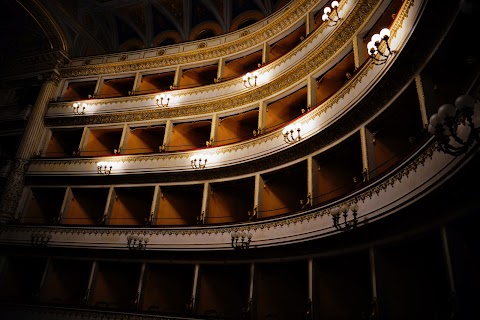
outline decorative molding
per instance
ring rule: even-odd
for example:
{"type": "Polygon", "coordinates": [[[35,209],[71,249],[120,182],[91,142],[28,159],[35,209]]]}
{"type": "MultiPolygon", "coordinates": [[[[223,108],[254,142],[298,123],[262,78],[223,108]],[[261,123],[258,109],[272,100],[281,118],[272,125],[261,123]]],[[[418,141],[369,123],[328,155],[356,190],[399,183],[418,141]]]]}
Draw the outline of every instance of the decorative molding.
{"type": "MultiPolygon", "coordinates": [[[[218,58],[229,55],[249,49],[270,39],[285,31],[288,26],[305,15],[311,9],[319,2],[315,0],[303,0],[296,1],[289,6],[285,12],[263,28],[239,39],[211,48],[200,48],[191,52],[158,56],[154,58],[150,58],[139,61],[130,61],[102,64],[92,66],[70,67],[61,70],[62,77],[66,78],[82,76],[86,76],[138,71],[175,65],[185,65],[185,64],[218,58]]],[[[362,0],[361,1],[372,2],[375,0],[362,0]]]]}
{"type": "MultiPolygon", "coordinates": [[[[77,117],[45,118],[46,126],[70,126],[133,122],[180,117],[200,115],[226,111],[248,104],[252,104],[260,100],[273,95],[299,81],[320,65],[324,64],[354,36],[355,32],[374,7],[375,0],[364,0],[364,6],[358,4],[335,34],[336,36],[331,37],[309,56],[295,67],[278,78],[249,92],[237,95],[235,99],[229,99],[213,101],[176,108],[170,108],[123,112],[112,114],[105,114],[77,117]]],[[[106,104],[115,101],[122,103],[130,103],[139,101],[152,100],[154,96],[114,98],[107,101],[91,101],[97,104],[106,104]]],[[[267,66],[265,71],[275,68],[309,44],[309,41],[313,41],[313,34],[294,51],[286,55],[279,61],[267,66]]],[[[199,88],[184,90],[190,94],[194,95],[212,88],[199,88]]],[[[69,103],[50,104],[50,107],[63,107],[69,103]]],[[[229,82],[222,82],[216,86],[231,86],[229,82]]],[[[354,84],[358,83],[362,79],[358,79],[354,84]]],[[[392,35],[396,31],[392,30],[392,35]]]]}
{"type": "MultiPolygon", "coordinates": [[[[204,235],[229,234],[234,231],[254,231],[282,228],[294,225],[306,223],[323,217],[330,214],[332,205],[328,206],[323,206],[306,210],[305,213],[293,213],[284,217],[265,220],[251,221],[240,226],[223,227],[204,227],[168,228],[160,226],[154,226],[157,228],[145,229],[130,229],[126,228],[118,229],[114,227],[106,228],[102,225],[95,227],[86,226],[79,228],[57,227],[53,226],[45,227],[31,227],[18,225],[6,226],[6,230],[17,232],[58,234],[87,235],[107,235],[124,236],[131,235],[144,236],[171,236],[204,235]]],[[[403,179],[407,178],[413,173],[415,173],[420,166],[424,166],[426,161],[432,159],[435,153],[440,153],[437,143],[430,143],[425,146],[425,149],[409,162],[400,167],[396,172],[370,185],[365,187],[365,190],[351,197],[347,197],[333,206],[338,206],[355,202],[364,202],[368,199],[380,196],[380,192],[386,192],[389,187],[394,188],[394,185],[401,183],[403,179]]]]}

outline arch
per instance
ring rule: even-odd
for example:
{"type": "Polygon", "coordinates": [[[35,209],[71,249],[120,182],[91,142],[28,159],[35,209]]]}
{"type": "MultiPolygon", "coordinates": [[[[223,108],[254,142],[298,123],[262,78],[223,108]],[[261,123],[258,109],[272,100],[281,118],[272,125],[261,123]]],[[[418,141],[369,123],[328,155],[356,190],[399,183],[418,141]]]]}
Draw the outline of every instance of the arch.
{"type": "Polygon", "coordinates": [[[199,39],[199,36],[203,33],[201,32],[206,32],[206,30],[212,31],[214,35],[212,36],[216,36],[223,33],[222,28],[219,23],[211,21],[207,22],[201,23],[194,27],[191,32],[189,36],[189,40],[191,41],[199,39]]]}
{"type": "Polygon", "coordinates": [[[160,46],[163,41],[171,39],[172,40],[176,43],[179,43],[183,41],[182,37],[179,32],[175,31],[166,31],[158,34],[153,38],[152,43],[152,47],[155,47],[160,46]]]}
{"type": "Polygon", "coordinates": [[[256,23],[264,18],[266,16],[259,11],[248,11],[241,14],[233,20],[233,21],[230,27],[230,32],[238,30],[240,25],[249,20],[254,20],[256,23]]]}
{"type": "Polygon", "coordinates": [[[137,38],[131,38],[131,39],[124,41],[119,47],[119,51],[132,51],[142,49],[145,47],[144,42],[137,38]]]}
{"type": "Polygon", "coordinates": [[[45,34],[48,40],[51,49],[57,49],[62,51],[68,54],[68,47],[65,35],[62,30],[44,6],[35,0],[17,0],[17,2],[23,9],[27,11],[30,16],[35,20],[45,34]]]}

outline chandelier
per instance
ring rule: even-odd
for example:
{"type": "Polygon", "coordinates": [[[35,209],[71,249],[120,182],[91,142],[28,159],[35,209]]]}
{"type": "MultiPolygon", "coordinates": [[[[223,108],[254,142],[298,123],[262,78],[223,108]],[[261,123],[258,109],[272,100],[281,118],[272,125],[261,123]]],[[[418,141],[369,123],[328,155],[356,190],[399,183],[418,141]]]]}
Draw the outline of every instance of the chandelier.
{"type": "Polygon", "coordinates": [[[324,13],[322,16],[322,20],[325,22],[329,21],[332,23],[328,26],[334,26],[338,23],[341,18],[339,16],[338,12],[338,8],[339,4],[338,1],[332,1],[331,6],[335,12],[336,16],[332,19],[329,15],[332,11],[333,10],[329,7],[328,6],[324,8],[324,13]]]}
{"type": "Polygon", "coordinates": [[[235,250],[239,250],[248,249],[250,245],[252,235],[249,231],[248,233],[243,231],[236,231],[231,233],[231,245],[235,250]]]}
{"type": "Polygon", "coordinates": [[[172,97],[168,94],[166,95],[162,93],[163,94],[157,95],[155,97],[157,106],[162,107],[167,107],[171,98],[172,97]]]}
{"type": "Polygon", "coordinates": [[[370,56],[374,64],[379,65],[385,64],[390,55],[394,53],[390,48],[389,44],[390,34],[390,30],[387,28],[383,28],[379,34],[375,34],[371,37],[371,41],[367,43],[367,48],[370,56]],[[382,43],[385,43],[386,49],[382,51],[380,47],[382,43]]]}
{"type": "Polygon", "coordinates": [[[73,113],[76,115],[81,115],[85,114],[85,110],[87,106],[87,104],[85,103],[79,103],[75,102],[74,104],[73,102],[73,113]]]}
{"type": "Polygon", "coordinates": [[[194,156],[191,159],[191,167],[194,169],[204,169],[206,166],[207,161],[207,157],[205,156],[201,156],[200,154],[199,158],[198,158],[194,156]]]}
{"type": "Polygon", "coordinates": [[[252,88],[257,86],[257,84],[258,72],[254,71],[256,72],[250,73],[250,72],[244,75],[243,78],[243,82],[245,87],[248,88],[252,88]]]}
{"type": "Polygon", "coordinates": [[[358,221],[357,219],[358,205],[356,202],[351,204],[342,204],[341,206],[337,206],[331,209],[330,213],[331,213],[334,225],[337,230],[344,231],[356,228],[358,221]],[[352,213],[352,219],[348,222],[348,214],[350,210],[352,213]],[[343,224],[340,220],[340,213],[343,213],[343,224]]]}
{"type": "Polygon", "coordinates": [[[287,143],[293,143],[297,142],[301,140],[301,136],[300,133],[301,129],[302,128],[298,127],[295,129],[292,127],[288,127],[283,131],[284,141],[287,143]]]}
{"type": "Polygon", "coordinates": [[[466,153],[473,143],[480,140],[480,127],[475,127],[474,118],[473,120],[475,102],[472,96],[466,95],[462,95],[456,98],[454,105],[450,104],[444,104],[439,107],[437,112],[430,117],[428,128],[429,132],[434,135],[439,144],[441,150],[445,153],[456,156],[466,153]]]}
{"type": "Polygon", "coordinates": [[[140,236],[133,235],[129,235],[128,237],[127,235],[127,247],[131,250],[145,250],[146,247],[148,242],[149,242],[149,238],[140,236]]]}
{"type": "Polygon", "coordinates": [[[110,174],[113,166],[112,163],[108,162],[98,162],[97,165],[97,173],[101,174],[108,175],[110,174]]]}

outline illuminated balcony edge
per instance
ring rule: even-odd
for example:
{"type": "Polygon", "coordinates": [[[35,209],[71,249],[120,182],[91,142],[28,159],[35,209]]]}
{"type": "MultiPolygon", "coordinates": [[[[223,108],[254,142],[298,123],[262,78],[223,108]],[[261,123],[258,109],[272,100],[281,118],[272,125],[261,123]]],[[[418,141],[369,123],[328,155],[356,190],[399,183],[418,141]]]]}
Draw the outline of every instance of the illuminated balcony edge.
{"type": "MultiPolygon", "coordinates": [[[[238,75],[238,77],[234,79],[216,84],[212,84],[190,89],[181,89],[172,91],[168,91],[177,102],[170,104],[169,108],[176,109],[180,108],[194,110],[199,100],[202,101],[202,94],[204,102],[210,105],[212,101],[217,101],[221,99],[227,100],[231,99],[232,92],[241,91],[245,89],[243,83],[242,75],[238,75]],[[215,90],[215,96],[208,95],[215,90]],[[226,88],[232,88],[227,91],[226,88]]],[[[338,34],[324,33],[320,27],[292,51],[262,68],[257,70],[262,74],[269,74],[269,78],[273,79],[277,79],[282,77],[283,70],[287,70],[293,67],[295,62],[302,61],[304,57],[312,55],[312,51],[304,50],[308,45],[313,49],[317,48],[317,55],[320,56],[323,50],[331,50],[331,47],[324,45],[319,47],[319,43],[327,42],[338,34]]],[[[90,99],[85,101],[97,106],[86,116],[94,117],[113,112],[131,112],[133,106],[136,111],[147,111],[156,109],[155,97],[157,93],[143,95],[119,97],[107,99],[90,99]],[[94,111],[99,108],[105,111],[94,111]]],[[[65,108],[67,105],[70,109],[71,102],[51,102],[47,111],[46,118],[64,117],[71,116],[71,111],[66,112],[65,108]]],[[[325,60],[325,64],[315,71],[320,74],[328,70],[331,66],[330,57],[325,60]]],[[[343,44],[338,44],[338,49],[335,54],[338,55],[343,52],[343,44]]],[[[353,33],[352,37],[347,40],[347,42],[351,41],[355,35],[353,33]]],[[[342,30],[338,30],[339,34],[345,34],[342,30]]],[[[182,66],[182,68],[188,68],[188,64],[182,66]]],[[[266,86],[265,82],[260,84],[266,86]]],[[[336,40],[340,39],[337,35],[336,40]]],[[[400,21],[397,25],[401,25],[400,21]]]]}
{"type": "MultiPolygon", "coordinates": [[[[195,61],[197,55],[199,50],[198,45],[205,42],[207,50],[217,50],[220,52],[229,49],[235,49],[234,54],[241,54],[246,46],[245,44],[250,42],[252,38],[262,36],[262,41],[268,41],[276,38],[285,31],[285,22],[289,23],[294,26],[319,5],[321,1],[302,0],[300,1],[290,2],[287,6],[253,25],[224,35],[185,43],[162,47],[145,49],[128,53],[119,53],[104,55],[99,55],[92,57],[84,57],[74,58],[67,64],[63,68],[62,73],[67,77],[81,75],[87,75],[88,71],[101,66],[107,69],[111,66],[123,66],[122,72],[127,71],[128,65],[143,60],[147,63],[155,60],[164,56],[168,58],[166,62],[180,58],[185,58],[189,61],[195,61]],[[266,33],[270,37],[266,39],[263,37],[266,33]],[[295,21],[291,21],[291,17],[296,17],[295,21]],[[122,62],[123,56],[127,57],[122,62]],[[213,47],[210,43],[214,43],[213,47]]],[[[358,2],[375,6],[368,3],[373,1],[360,1],[358,2]]],[[[137,68],[133,71],[141,70],[137,68]]]]}
{"type": "Polygon", "coordinates": [[[478,143],[465,155],[453,157],[440,151],[432,138],[417,152],[391,172],[380,179],[332,203],[302,211],[284,217],[273,217],[263,220],[253,221],[216,226],[202,225],[202,227],[168,227],[154,226],[133,228],[109,226],[89,227],[46,226],[14,224],[6,226],[0,236],[0,244],[31,245],[31,233],[51,235],[47,245],[53,247],[102,248],[128,250],[126,243],[129,236],[134,235],[150,238],[146,250],[224,250],[231,247],[232,232],[246,232],[252,235],[250,249],[305,241],[328,236],[339,232],[333,224],[331,219],[332,209],[350,203],[358,203],[358,228],[396,212],[405,206],[432,192],[454,173],[452,169],[458,170],[480,151],[478,143]]]}

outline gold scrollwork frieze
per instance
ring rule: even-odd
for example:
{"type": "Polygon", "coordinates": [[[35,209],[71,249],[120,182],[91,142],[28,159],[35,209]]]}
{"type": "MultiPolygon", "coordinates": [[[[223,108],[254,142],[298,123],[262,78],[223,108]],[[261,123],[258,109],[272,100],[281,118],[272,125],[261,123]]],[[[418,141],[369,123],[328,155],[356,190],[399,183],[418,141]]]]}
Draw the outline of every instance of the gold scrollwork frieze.
{"type": "MultiPolygon", "coordinates": [[[[126,229],[91,228],[87,227],[79,228],[60,228],[50,227],[46,228],[38,227],[34,229],[28,227],[16,226],[6,226],[4,232],[32,232],[32,230],[39,232],[47,230],[50,234],[95,235],[107,235],[118,236],[134,234],[141,235],[158,236],[213,235],[229,233],[233,231],[242,231],[246,230],[255,231],[269,229],[283,228],[288,226],[306,223],[321,218],[330,214],[330,207],[323,208],[313,209],[302,215],[294,215],[280,219],[266,220],[248,223],[248,226],[243,225],[239,226],[211,228],[187,228],[183,229],[173,228],[132,230],[126,229]]],[[[401,183],[403,179],[408,177],[412,172],[416,172],[419,166],[425,166],[425,162],[429,159],[432,159],[434,154],[439,152],[437,144],[433,143],[426,146],[425,150],[409,163],[398,170],[395,174],[372,186],[363,192],[345,200],[341,203],[358,202],[373,198],[375,196],[380,196],[380,192],[386,192],[390,186],[393,188],[395,183],[401,183]]]]}
{"type": "MultiPolygon", "coordinates": [[[[362,17],[366,17],[372,9],[373,5],[367,6],[356,6],[352,13],[347,19],[351,20],[341,26],[338,31],[338,36],[332,37],[294,68],[280,77],[254,90],[237,95],[234,99],[230,99],[197,104],[180,108],[172,108],[124,112],[120,112],[115,114],[86,116],[78,117],[46,118],[46,124],[52,126],[84,125],[140,121],[190,116],[226,111],[246,104],[250,104],[270,96],[299,81],[312,71],[327,61],[354,36],[355,30],[361,25],[362,17]]],[[[135,97],[122,98],[122,103],[130,101],[130,99],[142,99],[135,97]]],[[[364,0],[372,3],[378,0],[364,0]]]]}

